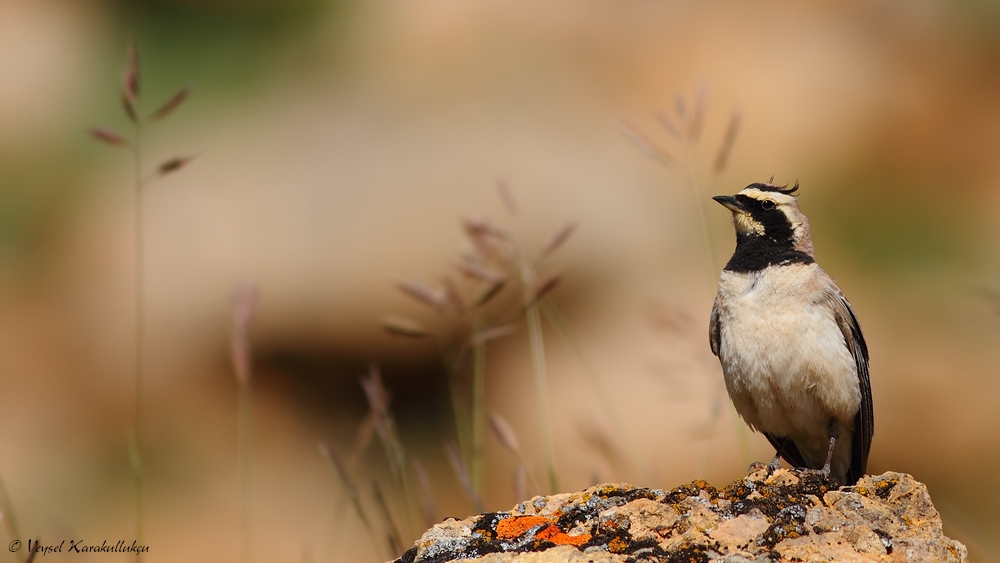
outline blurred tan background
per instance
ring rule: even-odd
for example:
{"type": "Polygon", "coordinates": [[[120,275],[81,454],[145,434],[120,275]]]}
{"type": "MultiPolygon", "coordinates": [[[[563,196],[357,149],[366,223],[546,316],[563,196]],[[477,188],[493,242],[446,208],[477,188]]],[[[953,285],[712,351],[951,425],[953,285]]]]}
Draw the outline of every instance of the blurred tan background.
{"type": "MultiPolygon", "coordinates": [[[[256,283],[253,509],[255,561],[375,561],[388,556],[384,545],[372,546],[316,445],[321,439],[347,456],[367,408],[358,380],[370,362],[380,362],[406,449],[427,466],[439,517],[472,513],[441,446],[454,437],[442,364],[433,342],[392,338],[378,324],[388,312],[434,320],[393,286],[400,279],[440,280],[463,250],[462,217],[488,217],[509,227],[529,249],[571,220],[579,227],[548,264],[566,277],[552,295],[589,365],[610,393],[600,400],[572,349],[547,327],[545,340],[560,487],[567,491],[610,480],[670,488],[700,477],[722,486],[773,453],[763,438],[745,431],[728,402],[705,335],[717,275],[734,245],[728,213],[707,199],[757,181],[799,182],[820,263],[836,277],[858,313],[871,350],[876,429],[869,472],[904,471],[927,483],[950,534],[968,544],[974,560],[996,560],[1000,527],[1000,308],[989,297],[1000,285],[1000,4],[985,1],[769,2],[625,2],[236,0],[0,0],[0,470],[23,536],[115,541],[134,537],[133,493],[125,440],[134,408],[132,165],[129,154],[87,138],[93,124],[128,131],[119,100],[126,43],[135,36],[142,58],[144,108],[150,110],[187,82],[194,86],[191,100],[144,135],[149,166],[176,154],[198,156],[190,166],[146,188],[147,368],[144,444],[148,560],[238,561],[241,557],[235,380],[229,365],[230,295],[238,279],[256,283]],[[657,123],[656,112],[674,115],[677,95],[691,106],[701,90],[707,100],[702,138],[684,149],[657,123]],[[711,167],[731,114],[743,115],[728,167],[712,186],[711,167]],[[671,170],[652,160],[622,133],[623,121],[682,160],[671,170]],[[518,202],[518,217],[509,217],[495,186],[503,179],[518,202]],[[702,242],[700,206],[708,223],[712,252],[702,242]]],[[[488,348],[487,404],[511,423],[540,483],[544,459],[524,322],[516,333],[488,348]]],[[[489,436],[485,506],[496,511],[514,505],[512,458],[489,436]]],[[[363,470],[390,487],[381,450],[373,445],[363,470]]]]}

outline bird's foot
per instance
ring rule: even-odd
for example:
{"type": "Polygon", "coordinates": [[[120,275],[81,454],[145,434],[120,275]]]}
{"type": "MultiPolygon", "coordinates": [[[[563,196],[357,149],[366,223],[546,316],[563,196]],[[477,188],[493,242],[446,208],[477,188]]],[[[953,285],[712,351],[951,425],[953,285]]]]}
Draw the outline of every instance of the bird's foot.
{"type": "Polygon", "coordinates": [[[766,465],[770,475],[779,470],[781,465],[780,462],[780,457],[776,456],[766,465]]]}
{"type": "Polygon", "coordinates": [[[824,482],[829,482],[831,473],[830,467],[827,463],[822,469],[802,468],[796,468],[796,471],[806,476],[819,477],[824,482]]]}
{"type": "Polygon", "coordinates": [[[767,471],[768,476],[773,475],[780,467],[780,457],[776,457],[767,463],[756,461],[750,464],[747,469],[747,473],[753,473],[764,470],[767,471]]]}

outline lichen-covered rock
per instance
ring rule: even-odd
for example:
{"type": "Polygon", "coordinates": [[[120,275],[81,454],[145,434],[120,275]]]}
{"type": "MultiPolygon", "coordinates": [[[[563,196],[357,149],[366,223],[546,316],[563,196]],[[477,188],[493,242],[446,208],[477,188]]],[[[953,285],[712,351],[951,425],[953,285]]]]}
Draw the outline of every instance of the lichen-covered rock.
{"type": "Polygon", "coordinates": [[[668,491],[610,484],[595,486],[581,492],[535,498],[517,505],[512,511],[488,513],[463,520],[450,519],[433,527],[395,563],[442,563],[459,560],[480,563],[629,563],[642,561],[751,563],[805,561],[966,562],[966,546],[943,535],[941,520],[930,499],[925,486],[908,475],[895,473],[863,477],[856,486],[831,489],[817,474],[781,469],[772,474],[763,469],[718,490],[702,480],[668,491]]]}

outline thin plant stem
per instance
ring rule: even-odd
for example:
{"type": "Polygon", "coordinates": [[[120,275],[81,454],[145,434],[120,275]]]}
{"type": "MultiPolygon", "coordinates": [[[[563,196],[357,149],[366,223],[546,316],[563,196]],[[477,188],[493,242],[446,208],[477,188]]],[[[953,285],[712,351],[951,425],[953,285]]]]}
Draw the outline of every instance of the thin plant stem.
{"type": "MultiPolygon", "coordinates": [[[[684,146],[685,158],[687,169],[688,182],[692,189],[697,203],[699,214],[699,220],[704,248],[706,253],[708,275],[710,282],[715,282],[717,262],[710,230],[708,224],[707,215],[698,177],[689,143],[685,142],[684,146]]],[[[742,457],[748,463],[752,456],[745,425],[740,424],[737,417],[737,435],[742,457]]],[[[701,460],[701,465],[707,465],[708,448],[706,447],[701,460]]],[[[711,186],[714,187],[718,179],[718,173],[713,173],[711,186]]]]}
{"type": "Polygon", "coordinates": [[[709,227],[698,176],[695,168],[693,156],[688,143],[684,142],[684,149],[687,170],[688,182],[693,192],[698,208],[699,221],[703,245],[706,253],[709,279],[714,282],[716,276],[715,272],[716,260],[713,243],[709,227]]]}
{"type": "Polygon", "coordinates": [[[3,520],[10,540],[12,541],[20,538],[21,536],[14,513],[12,503],[1,475],[0,477],[0,516],[3,520]]]}
{"type": "Polygon", "coordinates": [[[627,438],[624,423],[619,413],[610,400],[610,395],[607,391],[600,377],[586,358],[576,342],[569,333],[567,324],[558,309],[552,301],[547,297],[542,300],[542,312],[557,331],[576,357],[598,401],[620,438],[624,442],[629,454],[637,465],[641,476],[644,480],[649,481],[648,469],[645,464],[641,455],[627,438]]]}
{"type": "Polygon", "coordinates": [[[239,384],[238,410],[240,474],[242,505],[242,538],[243,562],[248,563],[252,560],[253,546],[252,505],[252,449],[253,437],[252,414],[252,384],[249,380],[239,384]]]}
{"type": "MultiPolygon", "coordinates": [[[[128,456],[132,472],[137,502],[136,506],[137,514],[137,537],[136,542],[141,544],[142,532],[142,493],[142,477],[143,469],[138,445],[137,436],[134,430],[128,430],[126,434],[128,456]]],[[[141,558],[138,552],[136,556],[137,561],[141,558]]]]}
{"type": "Polygon", "coordinates": [[[319,447],[320,453],[333,469],[340,483],[342,489],[347,496],[358,518],[368,534],[375,556],[381,561],[381,551],[375,530],[364,508],[358,491],[346,468],[334,454],[328,445],[321,443],[319,447]]]}
{"type": "MultiPolygon", "coordinates": [[[[485,400],[486,354],[486,342],[476,342],[473,348],[472,397],[472,440],[471,481],[473,489],[481,496],[482,489],[484,466],[486,409],[485,400]]],[[[478,331],[480,327],[476,327],[473,331],[478,331]]]]}
{"type": "Polygon", "coordinates": [[[453,355],[447,352],[447,343],[442,340],[440,344],[446,367],[457,438],[459,450],[463,459],[470,460],[472,447],[471,443],[469,410],[462,392],[462,387],[459,375],[463,353],[453,355]]]}
{"type": "MultiPolygon", "coordinates": [[[[134,119],[135,129],[135,139],[133,147],[134,161],[134,214],[135,244],[134,248],[135,284],[135,405],[132,455],[138,463],[133,463],[136,505],[136,542],[142,545],[144,534],[143,497],[143,479],[141,469],[141,449],[144,361],[144,297],[143,216],[142,193],[143,189],[141,139],[142,129],[141,120],[137,111],[134,119]]],[[[136,552],[136,562],[141,561],[141,554],[136,552]]]]}
{"type": "MultiPolygon", "coordinates": [[[[555,467],[554,443],[549,410],[549,402],[548,383],[541,318],[538,308],[538,300],[532,299],[525,312],[535,384],[539,415],[541,424],[545,450],[547,478],[550,494],[555,494],[558,490],[558,480],[555,467]]],[[[521,269],[522,281],[525,288],[534,288],[536,282],[534,273],[527,265],[523,265],[521,269]]]]}

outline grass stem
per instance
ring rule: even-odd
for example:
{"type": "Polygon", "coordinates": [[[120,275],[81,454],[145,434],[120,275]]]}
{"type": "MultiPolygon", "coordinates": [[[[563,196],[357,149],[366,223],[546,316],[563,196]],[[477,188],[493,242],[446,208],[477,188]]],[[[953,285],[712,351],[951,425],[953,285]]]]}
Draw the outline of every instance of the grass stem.
{"type": "Polygon", "coordinates": [[[239,436],[238,440],[242,505],[242,553],[244,563],[251,563],[253,550],[252,501],[252,450],[253,438],[252,415],[252,385],[250,381],[246,381],[239,384],[238,399],[238,428],[239,436]]]}
{"type": "Polygon", "coordinates": [[[20,532],[17,523],[14,513],[12,503],[1,475],[0,477],[0,517],[3,521],[5,527],[10,541],[16,540],[21,538],[20,532]]]}
{"type": "MultiPolygon", "coordinates": [[[[141,148],[142,130],[141,119],[137,114],[133,120],[135,127],[135,138],[133,146],[134,164],[134,232],[135,302],[135,403],[134,426],[130,448],[130,458],[134,458],[132,465],[134,473],[135,496],[136,542],[142,545],[144,536],[143,493],[143,479],[141,469],[141,450],[144,362],[144,287],[143,232],[143,202],[142,153],[141,148]]],[[[141,553],[136,552],[136,561],[140,562],[142,558],[141,553]]]]}
{"type": "MultiPolygon", "coordinates": [[[[480,341],[473,346],[472,395],[472,440],[470,472],[471,484],[474,491],[481,496],[485,461],[485,434],[486,416],[485,393],[486,363],[486,343],[480,341]]],[[[478,331],[481,327],[475,327],[473,331],[478,331]]]]}
{"type": "MultiPolygon", "coordinates": [[[[549,494],[555,494],[558,490],[558,479],[555,466],[554,441],[552,431],[549,407],[549,392],[542,326],[537,300],[532,298],[525,312],[529,341],[529,345],[534,375],[537,404],[545,450],[547,479],[549,487],[549,494]]],[[[531,288],[527,291],[533,291],[536,283],[535,273],[525,264],[521,269],[522,281],[525,288],[531,288]]]]}
{"type": "Polygon", "coordinates": [[[624,444],[633,462],[639,469],[640,475],[645,481],[649,481],[651,477],[640,453],[627,438],[624,422],[618,411],[610,400],[611,396],[600,377],[586,358],[579,346],[569,333],[567,324],[555,304],[548,298],[544,298],[541,303],[543,312],[548,320],[569,347],[579,363],[602,409],[612,424],[617,434],[624,444]]]}

